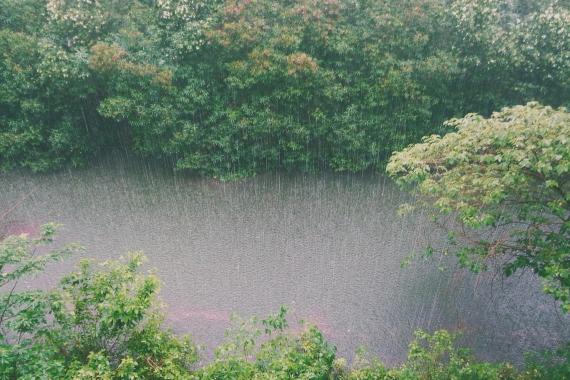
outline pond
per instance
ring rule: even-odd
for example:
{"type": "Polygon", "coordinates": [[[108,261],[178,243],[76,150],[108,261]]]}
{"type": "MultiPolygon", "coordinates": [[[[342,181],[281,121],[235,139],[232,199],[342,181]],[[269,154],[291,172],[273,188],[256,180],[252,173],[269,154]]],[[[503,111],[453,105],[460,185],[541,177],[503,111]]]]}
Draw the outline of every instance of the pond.
{"type": "MultiPolygon", "coordinates": [[[[44,175],[10,173],[0,176],[0,212],[10,211],[2,222],[4,233],[35,233],[41,224],[51,221],[63,223],[58,242],[80,242],[88,249],[84,256],[100,259],[116,258],[129,251],[143,250],[162,281],[161,296],[166,305],[167,323],[179,332],[189,332],[196,342],[205,346],[206,356],[210,355],[212,347],[221,342],[232,311],[244,316],[263,316],[277,311],[280,305],[288,305],[290,321],[303,320],[316,324],[343,355],[350,357],[359,345],[392,365],[402,360],[414,330],[446,328],[463,333],[462,343],[469,344],[482,359],[520,361],[522,352],[558,343],[570,337],[569,321],[549,298],[540,293],[540,283],[529,273],[506,279],[492,272],[476,276],[456,268],[452,262],[435,258],[426,262],[418,261],[406,268],[400,267],[407,254],[421,251],[427,242],[439,239],[443,235],[420,216],[401,218],[396,213],[398,204],[409,199],[388,178],[374,175],[303,175],[271,174],[231,183],[195,178],[168,170],[158,165],[118,155],[111,159],[96,162],[87,169],[65,171],[44,175]]],[[[71,263],[49,267],[49,273],[23,286],[53,286],[59,277],[71,268],[71,263]]]]}

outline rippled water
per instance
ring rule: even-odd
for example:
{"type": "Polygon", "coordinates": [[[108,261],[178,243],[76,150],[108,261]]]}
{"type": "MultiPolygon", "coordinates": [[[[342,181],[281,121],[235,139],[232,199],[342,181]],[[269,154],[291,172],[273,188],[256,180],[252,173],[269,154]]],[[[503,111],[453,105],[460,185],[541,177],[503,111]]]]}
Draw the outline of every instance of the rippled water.
{"type": "MultiPolygon", "coordinates": [[[[520,361],[522,352],[561,342],[570,337],[569,319],[559,314],[557,306],[539,292],[539,283],[529,274],[505,280],[491,273],[475,276],[456,269],[449,262],[443,272],[436,268],[442,264],[437,259],[402,269],[400,264],[406,255],[437,239],[441,235],[420,217],[399,218],[394,211],[407,197],[383,176],[309,175],[266,175],[235,183],[225,183],[188,177],[145,162],[117,157],[85,169],[46,175],[8,174],[0,176],[0,214],[12,209],[2,222],[4,233],[35,232],[42,223],[54,221],[64,224],[59,241],[79,241],[89,249],[86,256],[102,259],[115,258],[130,250],[143,250],[163,281],[162,298],[168,305],[169,323],[177,330],[191,333],[196,342],[211,347],[221,341],[231,313],[264,316],[284,304],[290,307],[290,320],[303,319],[317,324],[343,355],[350,356],[359,345],[363,345],[386,362],[395,363],[403,359],[414,330],[445,328],[462,331],[464,343],[471,345],[479,356],[487,359],[520,361]]],[[[61,265],[27,286],[51,286],[70,265],[61,265]]]]}

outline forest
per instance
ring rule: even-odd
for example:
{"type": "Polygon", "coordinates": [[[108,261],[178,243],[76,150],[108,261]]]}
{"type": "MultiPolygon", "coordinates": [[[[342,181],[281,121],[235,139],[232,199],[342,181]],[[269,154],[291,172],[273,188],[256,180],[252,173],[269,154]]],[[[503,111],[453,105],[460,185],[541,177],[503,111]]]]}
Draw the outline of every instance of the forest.
{"type": "MultiPolygon", "coordinates": [[[[247,180],[271,172],[318,174],[344,172],[371,176],[384,173],[415,201],[399,205],[402,215],[421,213],[447,232],[445,245],[428,245],[411,259],[421,260],[438,256],[454,257],[460,267],[477,274],[497,267],[504,277],[532,272],[565,319],[570,310],[570,112],[570,2],[559,0],[0,0],[0,173],[40,175],[90,167],[94,161],[118,151],[164,165],[179,173],[222,183],[247,180]]],[[[570,345],[529,353],[520,363],[486,362],[461,346],[459,334],[442,329],[430,332],[417,330],[404,362],[392,367],[362,350],[350,361],[343,359],[318,327],[308,323],[300,329],[290,327],[286,305],[264,319],[234,319],[225,342],[216,348],[214,359],[205,361],[193,339],[168,329],[159,296],[160,278],[140,268],[146,256],[135,252],[120,260],[82,260],[50,290],[22,290],[17,284],[49,269],[56,261],[85,252],[79,244],[58,244],[59,224],[47,223],[34,234],[0,234],[0,379],[334,379],[338,380],[409,379],[570,379],[570,345]]],[[[7,214],[0,203],[0,228],[7,214]]]]}
{"type": "Polygon", "coordinates": [[[570,41],[566,1],[491,0],[471,1],[418,0],[330,1],[222,1],[2,0],[0,11],[0,77],[3,83],[0,95],[0,166],[5,170],[20,166],[37,172],[87,164],[89,158],[113,148],[128,149],[141,156],[165,160],[178,169],[223,179],[234,179],[276,169],[309,171],[325,170],[350,171],[382,170],[391,154],[430,134],[446,132],[443,121],[475,112],[487,116],[501,108],[535,101],[554,107],[567,105],[570,97],[570,41]]]}

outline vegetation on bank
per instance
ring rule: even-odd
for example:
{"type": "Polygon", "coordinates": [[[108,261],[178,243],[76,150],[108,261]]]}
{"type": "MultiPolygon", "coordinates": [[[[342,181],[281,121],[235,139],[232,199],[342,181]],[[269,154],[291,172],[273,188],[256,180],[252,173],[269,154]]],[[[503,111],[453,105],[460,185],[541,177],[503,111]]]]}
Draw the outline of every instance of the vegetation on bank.
{"type": "Polygon", "coordinates": [[[550,106],[567,105],[570,98],[570,13],[567,1],[545,0],[350,0],[311,0],[289,1],[253,0],[0,0],[0,170],[22,167],[37,171],[83,165],[90,156],[118,146],[148,157],[167,159],[180,169],[228,179],[276,169],[314,171],[324,168],[340,171],[381,170],[392,152],[420,140],[422,136],[446,131],[441,122],[473,112],[485,115],[504,107],[535,100],[550,106]]]}
{"type": "Polygon", "coordinates": [[[536,357],[520,370],[508,364],[479,362],[465,349],[456,347],[454,335],[442,330],[431,334],[419,331],[410,346],[407,360],[399,367],[389,368],[361,352],[350,366],[344,359],[336,357],[336,350],[315,326],[308,326],[300,333],[288,330],[285,308],[263,320],[235,320],[224,344],[217,348],[215,359],[203,365],[198,365],[198,350],[188,337],[177,336],[162,326],[163,315],[157,302],[158,280],[154,275],[139,271],[144,256],[135,252],[123,260],[98,263],[83,260],[77,270],[63,278],[55,289],[47,291],[21,291],[15,287],[18,281],[43,270],[47,263],[59,260],[81,248],[75,245],[47,251],[45,246],[54,241],[55,225],[45,225],[39,238],[31,238],[25,235],[7,237],[0,244],[1,286],[11,290],[0,295],[0,378],[5,379],[188,379],[196,380],[305,379],[370,380],[431,379],[570,379],[569,350],[564,349],[536,357]],[[47,252],[38,256],[38,249],[47,252]]]}

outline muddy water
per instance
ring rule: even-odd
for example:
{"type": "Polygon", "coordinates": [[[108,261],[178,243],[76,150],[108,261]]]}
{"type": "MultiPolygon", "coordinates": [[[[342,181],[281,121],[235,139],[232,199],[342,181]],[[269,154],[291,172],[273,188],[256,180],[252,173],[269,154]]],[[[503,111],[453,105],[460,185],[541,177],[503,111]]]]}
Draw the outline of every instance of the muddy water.
{"type": "MultiPolygon", "coordinates": [[[[505,280],[491,273],[476,277],[454,268],[453,263],[421,262],[403,270],[400,265],[405,256],[441,235],[419,216],[401,219],[395,212],[398,204],[407,198],[382,176],[300,175],[266,175],[235,183],[225,183],[188,177],[148,163],[117,156],[110,161],[98,162],[88,169],[69,171],[46,175],[10,174],[0,176],[0,212],[10,211],[2,222],[5,233],[34,233],[43,222],[54,221],[64,224],[59,241],[80,241],[88,250],[86,256],[102,259],[116,258],[128,251],[143,250],[163,282],[161,296],[167,305],[168,321],[176,330],[190,332],[197,342],[210,348],[221,341],[231,313],[262,316],[275,311],[283,304],[289,305],[291,320],[303,319],[318,325],[344,356],[349,356],[362,344],[389,364],[402,360],[414,330],[445,328],[462,331],[464,343],[471,345],[480,357],[496,360],[520,360],[522,352],[557,343],[570,336],[569,319],[560,315],[555,305],[540,293],[537,281],[530,274],[505,280]]],[[[50,267],[50,273],[24,286],[52,286],[69,265],[50,267]]]]}

